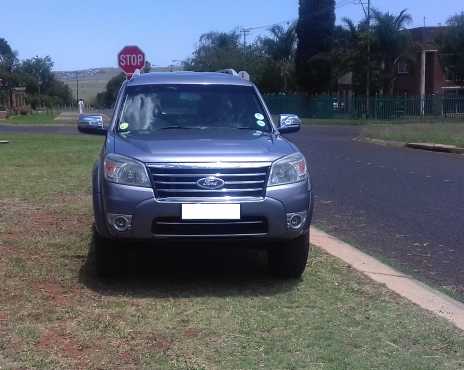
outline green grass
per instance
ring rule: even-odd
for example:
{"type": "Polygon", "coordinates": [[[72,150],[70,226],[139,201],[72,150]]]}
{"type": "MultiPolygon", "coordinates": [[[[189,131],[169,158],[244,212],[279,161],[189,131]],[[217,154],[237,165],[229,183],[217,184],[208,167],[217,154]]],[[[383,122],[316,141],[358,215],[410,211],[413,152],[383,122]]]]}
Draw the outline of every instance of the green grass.
{"type": "Polygon", "coordinates": [[[419,123],[401,124],[373,125],[367,126],[362,129],[361,135],[365,137],[390,141],[409,142],[423,142],[461,146],[464,146],[464,122],[462,123],[419,123]]]}
{"type": "Polygon", "coordinates": [[[128,255],[131,273],[110,281],[98,280],[93,273],[93,254],[88,252],[90,246],[91,210],[89,186],[91,168],[103,139],[87,136],[8,135],[4,138],[12,143],[0,147],[2,170],[0,183],[0,362],[15,363],[17,368],[62,369],[86,368],[210,369],[464,369],[464,335],[449,324],[388,291],[385,287],[373,283],[332,257],[315,250],[303,279],[297,282],[281,281],[267,276],[264,256],[260,253],[215,246],[205,249],[189,248],[181,250],[166,248],[166,253],[148,252],[128,255]]]}
{"type": "Polygon", "coordinates": [[[44,135],[2,134],[2,138],[11,142],[0,146],[0,155],[2,159],[2,171],[0,193],[0,198],[12,197],[17,198],[23,198],[28,200],[41,199],[45,197],[54,197],[61,194],[83,192],[87,194],[90,190],[89,175],[94,161],[104,139],[100,137],[80,135],[44,135]]]}
{"type": "MultiPolygon", "coordinates": [[[[303,118],[302,120],[305,125],[354,125],[358,126],[367,124],[367,121],[361,120],[350,119],[342,118],[339,119],[335,118],[330,119],[324,118],[320,119],[314,118],[303,118]]],[[[274,121],[278,123],[278,120],[274,121]]]]}
{"type": "Polygon", "coordinates": [[[8,118],[4,121],[9,123],[26,124],[44,124],[55,123],[54,119],[56,118],[56,114],[46,113],[33,113],[35,114],[21,115],[17,115],[8,117],[8,118]]]}

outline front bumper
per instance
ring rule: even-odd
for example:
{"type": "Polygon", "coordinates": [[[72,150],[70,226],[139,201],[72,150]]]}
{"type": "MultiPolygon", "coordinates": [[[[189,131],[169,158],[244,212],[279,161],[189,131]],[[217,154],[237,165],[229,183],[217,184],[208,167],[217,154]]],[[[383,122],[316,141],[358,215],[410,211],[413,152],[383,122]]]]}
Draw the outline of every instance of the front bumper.
{"type": "MultiPolygon", "coordinates": [[[[97,229],[108,237],[118,239],[136,239],[140,240],[157,239],[194,239],[200,236],[188,235],[171,235],[167,236],[155,234],[153,226],[156,219],[176,219],[180,220],[182,203],[198,203],[194,201],[177,202],[167,201],[160,201],[155,198],[153,190],[148,188],[139,188],[111,183],[103,181],[100,193],[94,193],[94,207],[97,229]],[[124,232],[118,232],[106,222],[106,213],[133,215],[131,230],[124,232]]],[[[202,239],[236,239],[283,240],[294,239],[308,231],[312,216],[313,203],[311,188],[308,181],[298,183],[268,188],[264,200],[246,200],[234,199],[226,202],[241,204],[241,218],[246,219],[264,219],[267,225],[266,232],[258,235],[229,234],[223,235],[217,233],[213,225],[209,234],[201,236],[202,239]],[[292,230],[287,227],[287,213],[307,211],[308,217],[302,228],[298,230],[292,230]]],[[[211,203],[221,203],[226,201],[211,200],[206,198],[200,202],[211,203]]]]}

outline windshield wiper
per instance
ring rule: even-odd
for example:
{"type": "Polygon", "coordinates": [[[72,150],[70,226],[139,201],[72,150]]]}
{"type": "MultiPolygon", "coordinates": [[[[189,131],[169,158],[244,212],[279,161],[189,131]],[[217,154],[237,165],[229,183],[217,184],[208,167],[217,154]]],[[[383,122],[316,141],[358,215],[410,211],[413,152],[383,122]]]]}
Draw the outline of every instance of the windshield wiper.
{"type": "Polygon", "coordinates": [[[246,130],[257,131],[264,132],[263,130],[255,128],[243,126],[239,126],[237,127],[233,127],[239,130],[246,130]]]}
{"type": "Polygon", "coordinates": [[[194,127],[180,126],[172,125],[174,126],[168,126],[159,128],[159,130],[163,130],[180,129],[194,129],[194,127]]]}

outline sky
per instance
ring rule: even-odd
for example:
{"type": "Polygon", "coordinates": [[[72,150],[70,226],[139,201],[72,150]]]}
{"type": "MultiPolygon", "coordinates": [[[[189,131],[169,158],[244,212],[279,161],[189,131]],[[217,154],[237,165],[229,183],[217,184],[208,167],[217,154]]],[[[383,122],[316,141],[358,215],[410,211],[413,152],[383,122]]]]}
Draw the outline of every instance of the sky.
{"type": "MultiPolygon", "coordinates": [[[[37,55],[41,56],[50,55],[55,63],[54,70],[71,70],[101,67],[117,67],[116,55],[123,46],[136,44],[144,50],[147,59],[155,66],[166,66],[173,64],[190,56],[201,34],[210,31],[229,31],[239,27],[263,27],[251,32],[250,39],[266,32],[265,26],[297,19],[298,10],[298,0],[141,0],[134,1],[109,0],[28,0],[18,1],[0,0],[2,15],[0,22],[0,37],[6,38],[20,59],[30,58],[37,55]]],[[[395,13],[407,8],[414,18],[414,23],[410,26],[422,26],[425,20],[428,26],[444,24],[449,16],[464,10],[464,0],[372,0],[372,5],[378,9],[395,13]]],[[[337,0],[337,23],[345,16],[358,21],[364,13],[358,0],[337,0]]]]}

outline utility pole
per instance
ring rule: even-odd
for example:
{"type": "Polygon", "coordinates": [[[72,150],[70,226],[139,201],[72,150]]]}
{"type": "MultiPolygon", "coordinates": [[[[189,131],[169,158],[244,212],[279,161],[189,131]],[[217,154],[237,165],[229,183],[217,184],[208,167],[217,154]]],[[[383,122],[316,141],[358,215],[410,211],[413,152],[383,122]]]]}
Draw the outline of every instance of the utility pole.
{"type": "Polygon", "coordinates": [[[359,3],[362,7],[364,12],[367,19],[367,60],[366,83],[366,118],[369,118],[370,110],[370,106],[371,84],[371,0],[367,0],[367,4],[363,3],[363,0],[359,0],[359,3]],[[365,8],[366,4],[368,9],[365,8]]]}
{"type": "Polygon", "coordinates": [[[247,43],[247,37],[251,30],[250,28],[243,28],[239,31],[242,33],[243,33],[243,50],[246,51],[247,43]]]}
{"type": "Polygon", "coordinates": [[[37,82],[38,84],[38,90],[39,104],[41,109],[43,106],[43,102],[41,96],[41,88],[42,80],[40,76],[40,74],[39,74],[37,82]]]}
{"type": "Polygon", "coordinates": [[[79,73],[80,72],[76,71],[76,100],[78,104],[79,102],[79,73]]]}
{"type": "Polygon", "coordinates": [[[371,84],[371,0],[368,0],[367,5],[367,25],[368,29],[367,40],[367,63],[366,96],[366,118],[369,118],[370,112],[370,106],[371,84]]]}

